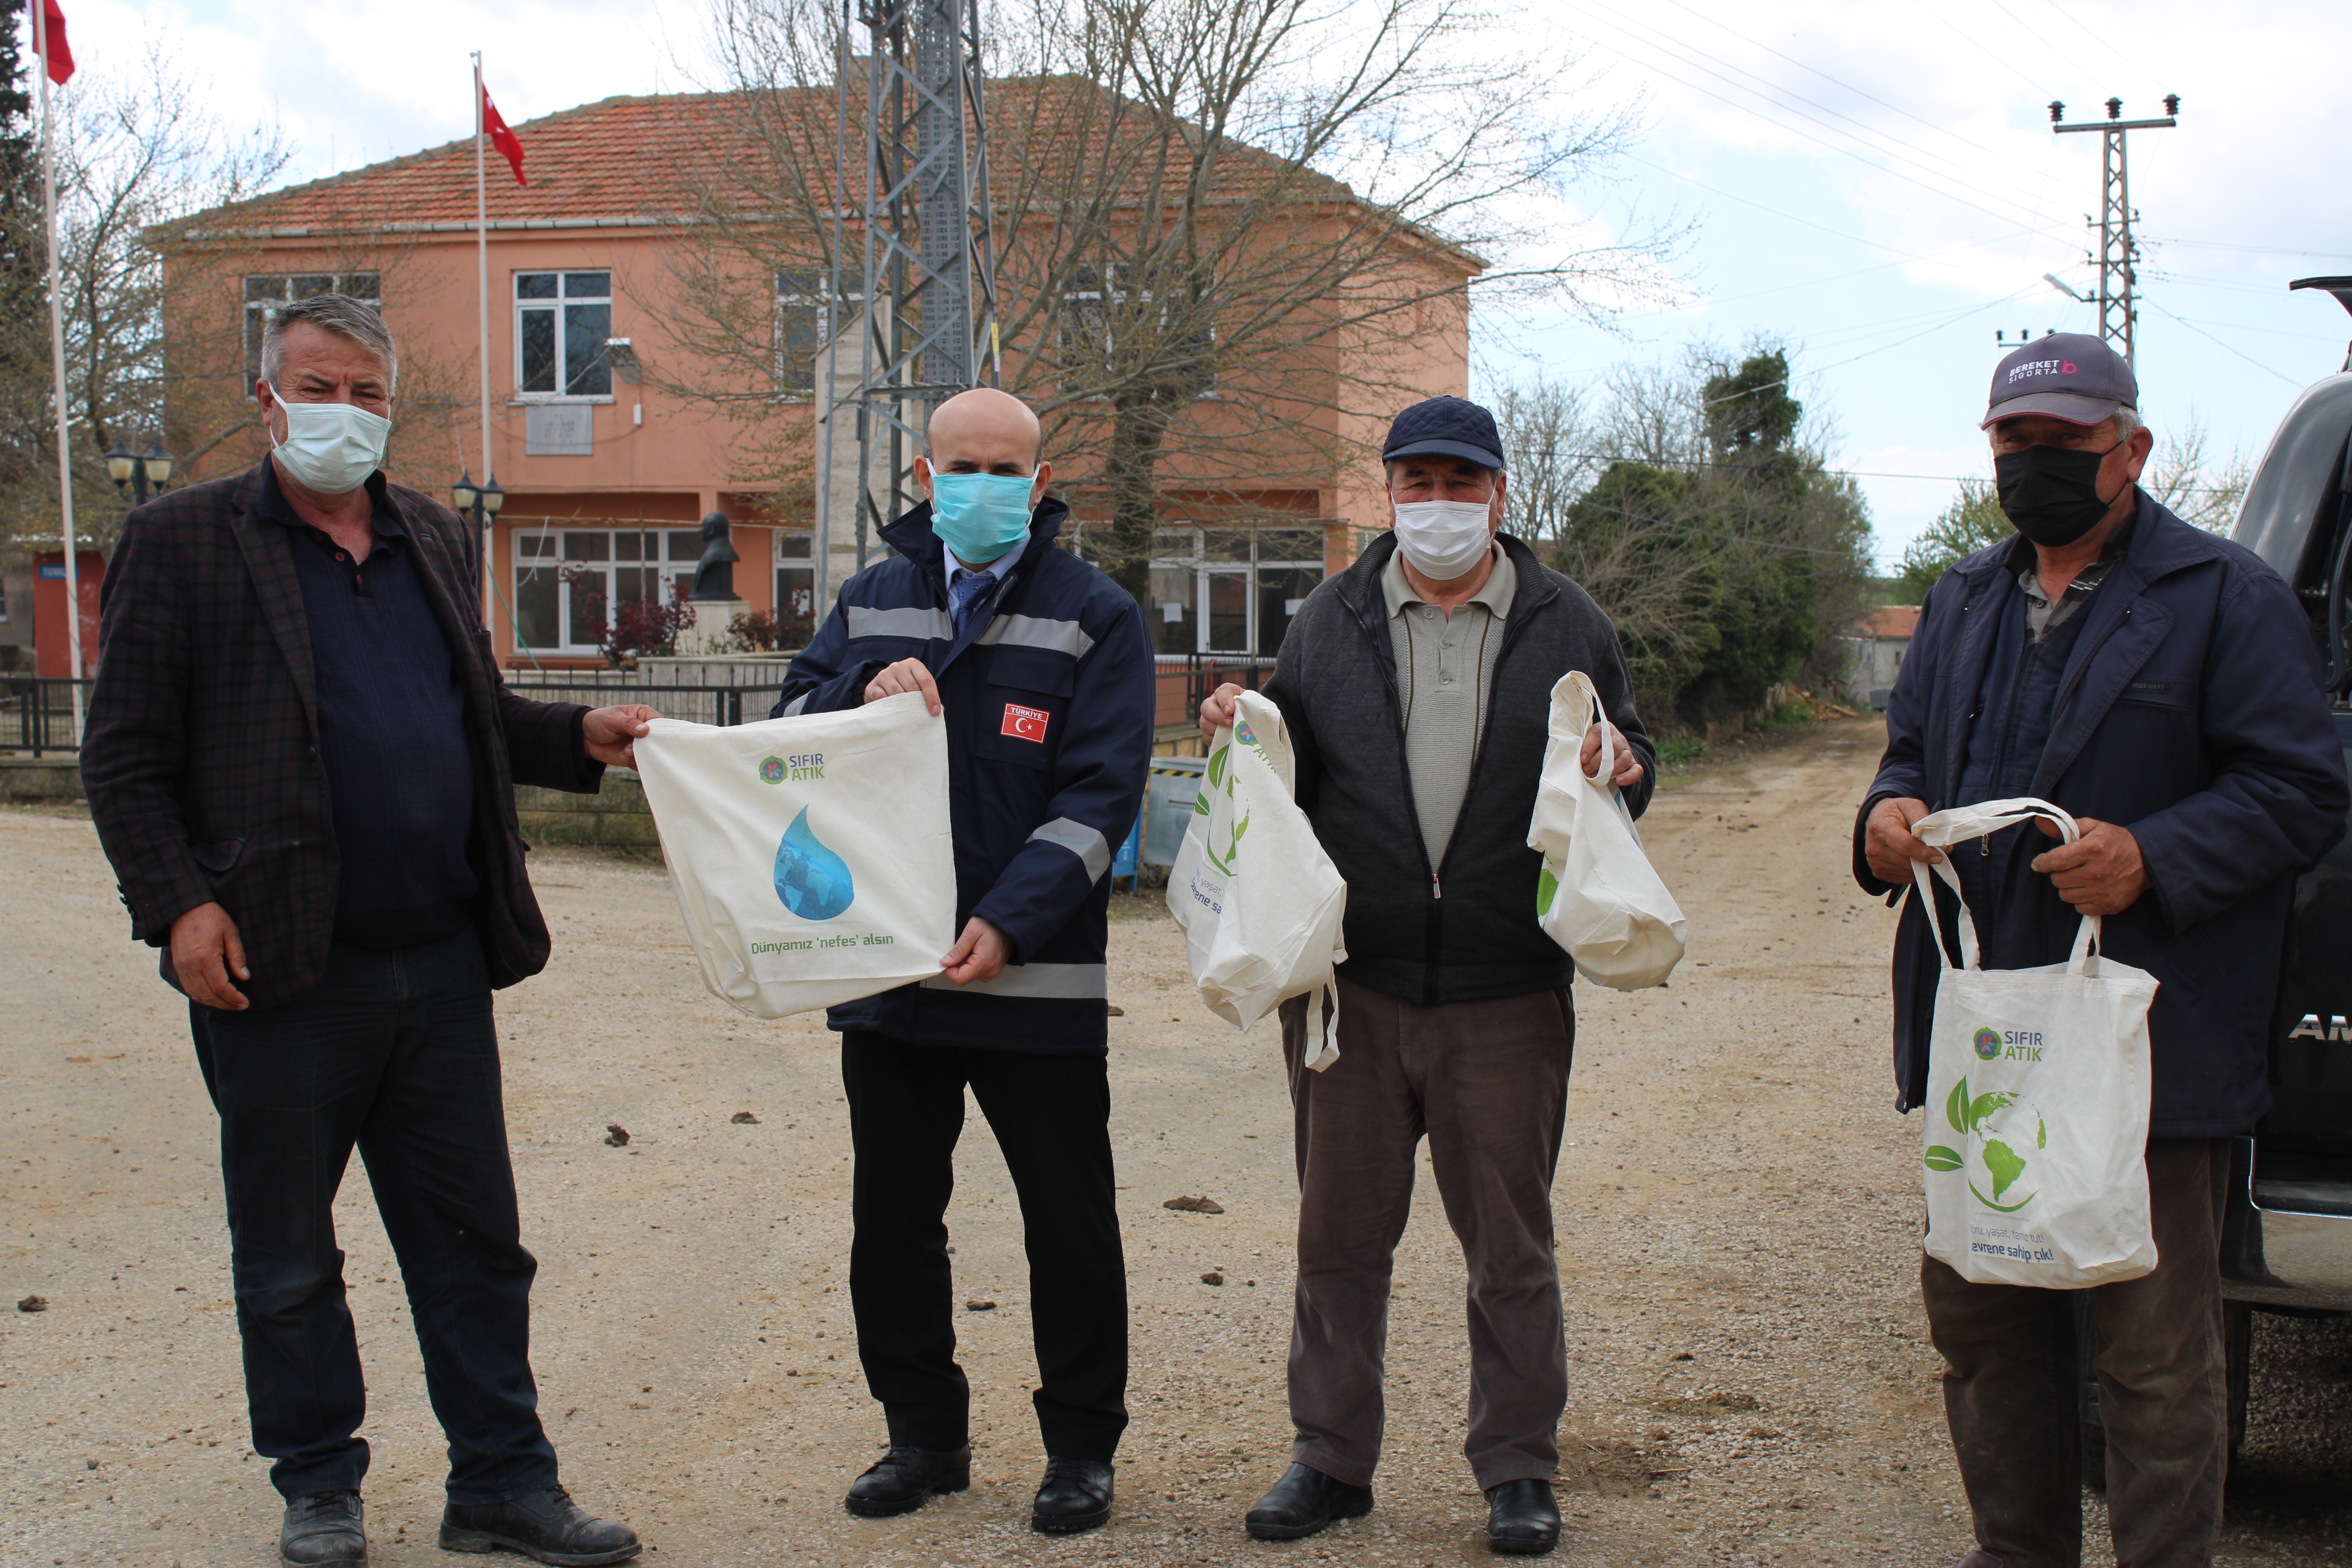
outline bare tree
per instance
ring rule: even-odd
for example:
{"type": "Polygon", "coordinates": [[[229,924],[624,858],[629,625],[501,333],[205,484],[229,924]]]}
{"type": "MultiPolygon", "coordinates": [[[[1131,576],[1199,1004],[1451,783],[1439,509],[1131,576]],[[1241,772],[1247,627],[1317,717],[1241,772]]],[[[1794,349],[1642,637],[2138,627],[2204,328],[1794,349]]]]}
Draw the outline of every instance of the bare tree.
{"type": "Polygon", "coordinates": [[[2233,528],[2252,476],[2252,466],[2243,454],[2234,448],[2225,459],[2215,459],[2209,452],[2209,433],[2201,416],[2192,408],[2184,419],[2179,434],[2162,444],[2162,453],[2143,479],[2143,487],[2160,503],[2193,526],[2222,534],[2233,528]]]}
{"type": "MultiPolygon", "coordinates": [[[[1039,407],[1055,458],[1109,524],[1089,535],[1088,552],[1139,594],[1165,498],[1181,489],[1194,516],[1254,510],[1256,492],[1326,483],[1339,463],[1361,456],[1346,433],[1349,416],[1384,415],[1424,389],[1428,352],[1459,339],[1473,287],[1606,317],[1623,300],[1657,293],[1674,236],[1653,232],[1506,267],[1490,263],[1538,247],[1544,200],[1603,170],[1633,130],[1618,110],[1548,124],[1535,110],[1562,63],[1528,52],[1502,58],[1475,36],[1484,19],[1439,0],[1393,0],[1340,13],[1290,0],[1201,5],[1190,0],[1033,0],[992,14],[998,38],[987,93],[1004,383],[1039,407]]],[[[734,373],[705,394],[752,425],[781,422],[774,279],[823,272],[836,195],[832,40],[826,9],[810,0],[730,0],[719,22],[730,87],[744,108],[711,132],[718,145],[668,323],[680,342],[734,373]]],[[[767,450],[790,455],[793,437],[770,438],[767,450]]]]}
{"type": "MultiPolygon", "coordinates": [[[[141,446],[161,433],[184,346],[177,328],[166,360],[163,259],[148,237],[155,226],[252,195],[280,173],[289,154],[273,129],[236,137],[203,111],[169,54],[155,45],[145,59],[113,74],[87,68],[57,93],[60,300],[65,326],[68,403],[78,511],[86,534],[110,538],[122,510],[105,472],[104,453],[121,440],[141,446]]],[[[0,456],[12,480],[0,494],[0,530],[12,539],[37,542],[56,534],[58,506],[46,309],[8,313],[0,329],[0,456]]],[[[8,220],[31,225],[31,254],[42,255],[38,208],[8,220]]]]}

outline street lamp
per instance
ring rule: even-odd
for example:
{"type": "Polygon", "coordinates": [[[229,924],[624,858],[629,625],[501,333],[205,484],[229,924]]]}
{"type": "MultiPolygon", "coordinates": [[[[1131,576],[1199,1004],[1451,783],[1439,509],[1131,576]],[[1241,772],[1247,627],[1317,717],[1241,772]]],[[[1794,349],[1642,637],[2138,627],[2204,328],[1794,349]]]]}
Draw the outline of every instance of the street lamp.
{"type": "Polygon", "coordinates": [[[119,437],[116,447],[105,455],[109,472],[119,491],[130,496],[134,505],[145,504],[152,492],[160,493],[168,481],[175,459],[163,448],[159,435],[152,440],[146,453],[134,455],[119,437]]]}
{"type": "Polygon", "coordinates": [[[488,548],[487,527],[494,521],[504,502],[505,493],[493,476],[479,487],[475,484],[468,469],[452,485],[450,494],[453,510],[468,519],[477,530],[478,540],[484,550],[488,548]]]}

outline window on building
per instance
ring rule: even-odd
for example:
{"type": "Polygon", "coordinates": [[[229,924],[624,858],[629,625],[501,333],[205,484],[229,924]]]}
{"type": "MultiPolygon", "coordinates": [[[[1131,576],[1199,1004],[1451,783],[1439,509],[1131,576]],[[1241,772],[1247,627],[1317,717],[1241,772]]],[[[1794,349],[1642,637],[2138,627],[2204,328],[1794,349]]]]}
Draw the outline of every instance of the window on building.
{"type": "Polygon", "coordinates": [[[594,654],[615,603],[646,597],[671,603],[680,584],[689,592],[703,547],[699,528],[568,528],[552,525],[519,529],[514,537],[514,609],[518,645],[541,653],[594,654]]]}
{"type": "MultiPolygon", "coordinates": [[[[816,269],[779,271],[775,276],[776,384],[786,395],[808,395],[815,391],[817,367],[834,336],[833,310],[827,275],[816,269]]],[[[853,311],[862,303],[863,295],[855,289],[846,292],[846,303],[853,311]]]]}
{"type": "Polygon", "coordinates": [[[1214,387],[1214,326],[1181,320],[1173,301],[1161,302],[1154,319],[1152,292],[1133,289],[1131,268],[1120,263],[1105,269],[1079,268],[1063,291],[1056,355],[1066,385],[1143,376],[1174,397],[1208,395],[1214,387]]]}
{"type": "Polygon", "coordinates": [[[1319,527],[1186,526],[1160,529],[1154,538],[1147,612],[1157,652],[1164,654],[1218,653],[1270,656],[1276,652],[1305,598],[1325,576],[1323,532],[1319,527]]]}
{"type": "Polygon", "coordinates": [[[612,329],[612,294],[610,271],[515,273],[517,362],[520,369],[519,391],[525,398],[609,398],[612,395],[612,367],[604,349],[612,329]]]}
{"type": "Polygon", "coordinates": [[[271,309],[289,302],[329,293],[341,293],[371,305],[381,307],[381,274],[374,272],[318,272],[245,276],[244,280],[245,392],[249,400],[253,395],[253,384],[260,374],[260,351],[268,313],[271,309]]]}
{"type": "Polygon", "coordinates": [[[780,529],[774,533],[776,556],[775,614],[779,621],[789,621],[798,617],[813,626],[814,606],[814,531],[803,529],[780,529]]]}

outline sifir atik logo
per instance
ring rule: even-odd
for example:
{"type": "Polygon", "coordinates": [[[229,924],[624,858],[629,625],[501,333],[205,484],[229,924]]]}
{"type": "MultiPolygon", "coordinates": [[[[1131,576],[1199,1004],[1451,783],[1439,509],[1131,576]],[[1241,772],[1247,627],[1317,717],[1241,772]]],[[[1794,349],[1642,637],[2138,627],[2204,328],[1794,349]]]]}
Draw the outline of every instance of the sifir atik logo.
{"type": "Polygon", "coordinates": [[[1051,716],[1048,711],[1008,702],[1004,707],[1000,733],[1042,744],[1045,740],[1051,716]]]}

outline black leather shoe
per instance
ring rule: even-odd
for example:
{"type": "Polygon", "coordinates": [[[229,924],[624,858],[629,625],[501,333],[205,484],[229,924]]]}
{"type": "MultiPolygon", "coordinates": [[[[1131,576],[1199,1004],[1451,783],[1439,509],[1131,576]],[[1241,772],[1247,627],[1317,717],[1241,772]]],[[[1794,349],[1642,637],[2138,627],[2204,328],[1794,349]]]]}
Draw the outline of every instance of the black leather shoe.
{"type": "Polygon", "coordinates": [[[1263,1540],[1291,1540],[1316,1534],[1336,1520],[1360,1517],[1370,1512],[1373,1504],[1372,1489],[1343,1483],[1303,1463],[1295,1463],[1244,1517],[1245,1529],[1251,1537],[1263,1540]]]}
{"type": "Polygon", "coordinates": [[[559,1568],[593,1568],[636,1557],[642,1547],[634,1531],[621,1522],[597,1519],[580,1508],[559,1484],[493,1504],[446,1504],[439,1531],[439,1545],[445,1551],[483,1552],[502,1547],[559,1568]]]}
{"type": "Polygon", "coordinates": [[[364,1563],[367,1556],[362,1499],[357,1490],[344,1489],[309,1493],[292,1499],[286,1507],[279,1542],[282,1562],[296,1568],[364,1563]]]}
{"type": "Polygon", "coordinates": [[[862,1517],[884,1517],[905,1513],[921,1506],[934,1495],[962,1491],[970,1486],[970,1447],[966,1446],[949,1450],[930,1450],[907,1447],[893,1447],[853,1484],[844,1500],[846,1510],[862,1517]]]}
{"type": "Polygon", "coordinates": [[[1034,1502],[1031,1527],[1044,1533],[1073,1533],[1097,1528],[1108,1519],[1113,1505],[1114,1467],[1108,1461],[1049,1458],[1046,1471],[1034,1502]]]}
{"type": "Polygon", "coordinates": [[[1490,1509],[1487,1540],[1490,1552],[1507,1554],[1544,1554],[1556,1547],[1562,1521],[1549,1479],[1525,1479],[1505,1482],[1486,1489],[1490,1509]]]}

